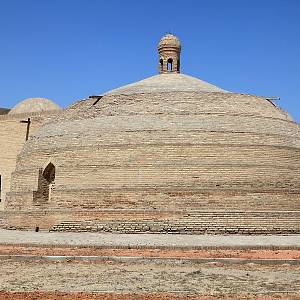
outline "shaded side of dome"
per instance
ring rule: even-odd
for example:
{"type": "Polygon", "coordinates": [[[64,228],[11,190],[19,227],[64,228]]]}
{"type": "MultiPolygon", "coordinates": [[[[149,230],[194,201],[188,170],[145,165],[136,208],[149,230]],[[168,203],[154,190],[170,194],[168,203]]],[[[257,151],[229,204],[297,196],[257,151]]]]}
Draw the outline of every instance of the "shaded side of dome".
{"type": "Polygon", "coordinates": [[[57,104],[50,100],[45,98],[29,98],[24,100],[23,100],[10,110],[9,114],[13,114],[30,113],[37,112],[52,111],[59,110],[62,108],[61,107],[57,105],[57,104]]]}

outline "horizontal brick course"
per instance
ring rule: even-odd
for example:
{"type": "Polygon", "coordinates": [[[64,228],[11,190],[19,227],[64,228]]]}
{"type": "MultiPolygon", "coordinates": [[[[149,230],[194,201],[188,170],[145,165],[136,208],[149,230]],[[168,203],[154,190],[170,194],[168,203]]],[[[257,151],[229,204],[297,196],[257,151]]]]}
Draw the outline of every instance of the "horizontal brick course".
{"type": "Polygon", "coordinates": [[[1,227],[28,229],[38,227],[49,230],[68,231],[144,232],[205,233],[240,233],[244,234],[267,233],[299,233],[300,172],[300,128],[287,114],[262,97],[232,93],[183,91],[120,95],[106,95],[98,101],[90,99],[76,103],[62,114],[58,114],[40,128],[25,146],[18,157],[6,203],[7,212],[1,227]],[[45,199],[41,190],[41,174],[50,161],[55,167],[55,182],[51,183],[51,195],[45,199]]]}
{"type": "Polygon", "coordinates": [[[201,211],[165,211],[111,210],[75,210],[71,211],[61,210],[30,210],[32,211],[14,212],[7,212],[4,216],[4,221],[2,221],[2,227],[10,229],[21,229],[34,230],[37,226],[42,230],[44,229],[56,231],[79,231],[102,232],[135,233],[169,233],[192,234],[202,234],[206,233],[219,234],[300,234],[300,211],[201,211]]]}

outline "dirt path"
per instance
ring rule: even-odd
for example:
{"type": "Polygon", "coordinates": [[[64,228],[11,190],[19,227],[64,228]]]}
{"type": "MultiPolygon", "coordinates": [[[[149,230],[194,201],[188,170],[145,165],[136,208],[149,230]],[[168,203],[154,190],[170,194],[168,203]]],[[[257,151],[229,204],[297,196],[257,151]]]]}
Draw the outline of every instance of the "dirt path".
{"type": "Polygon", "coordinates": [[[228,300],[242,300],[246,299],[267,300],[274,300],[272,299],[281,300],[298,300],[299,296],[295,295],[279,294],[261,296],[247,294],[243,295],[241,294],[237,295],[219,296],[208,296],[187,294],[157,293],[147,293],[149,294],[141,293],[128,294],[106,293],[70,293],[48,292],[36,292],[20,293],[4,292],[0,292],[0,299],[3,300],[59,300],[57,299],[66,300],[172,300],[215,300],[219,299],[228,300]]]}
{"type": "Polygon", "coordinates": [[[221,235],[210,235],[206,234],[202,235],[158,234],[128,234],[106,233],[74,232],[38,232],[28,231],[8,230],[0,229],[0,244],[13,244],[17,245],[24,244],[49,245],[92,246],[108,246],[117,248],[118,246],[129,247],[127,246],[136,247],[144,246],[161,247],[198,247],[251,248],[271,248],[276,247],[283,248],[283,247],[291,249],[300,247],[300,235],[221,235]]]}
{"type": "MultiPolygon", "coordinates": [[[[243,247],[253,240],[248,237],[243,240],[242,247],[236,249],[231,247],[232,241],[224,237],[218,237],[218,243],[225,248],[191,250],[190,246],[194,246],[193,237],[185,237],[180,242],[172,236],[166,237],[167,242],[159,240],[155,237],[139,236],[130,237],[104,236],[102,241],[99,235],[90,235],[85,238],[80,234],[71,234],[61,235],[25,233],[22,239],[27,241],[31,238],[34,242],[32,246],[26,247],[17,243],[21,237],[21,232],[16,232],[10,237],[14,239],[12,245],[5,244],[0,245],[0,255],[73,256],[96,256],[159,257],[161,260],[148,260],[112,261],[108,260],[86,261],[47,261],[43,260],[27,261],[8,259],[0,259],[0,300],[52,300],[56,299],[69,300],[103,299],[108,300],[179,300],[254,299],[265,300],[300,299],[300,266],[291,264],[262,265],[253,263],[241,265],[236,264],[204,263],[182,260],[186,258],[223,258],[260,259],[300,259],[300,249],[295,246],[274,250],[273,246],[262,249],[255,247],[251,250],[243,247]],[[42,246],[43,242],[55,241],[51,246],[42,246]],[[69,246],[62,246],[65,237],[69,246]],[[173,260],[167,260],[163,258],[177,258],[173,260]],[[185,249],[179,248],[181,242],[185,249]],[[116,237],[118,242],[113,242],[116,237]],[[177,244],[173,246],[175,239],[177,244]]],[[[293,243],[298,245],[299,236],[284,237],[286,245],[293,243]]],[[[255,241],[254,245],[261,243],[273,245],[269,237],[259,237],[259,243],[255,241]]],[[[201,237],[197,243],[201,244],[205,242],[216,243],[213,237],[201,237]]],[[[10,232],[4,231],[2,238],[7,242],[6,238],[10,232]]]]}
{"type": "Polygon", "coordinates": [[[224,250],[220,249],[214,250],[177,250],[169,249],[171,250],[163,249],[113,249],[82,248],[74,247],[57,247],[53,248],[49,247],[30,247],[6,246],[0,245],[0,255],[40,255],[38,256],[47,255],[51,255],[82,256],[132,256],[137,257],[144,256],[142,257],[181,258],[235,258],[258,259],[300,259],[300,250],[243,250],[245,249],[237,250],[224,250]]]}

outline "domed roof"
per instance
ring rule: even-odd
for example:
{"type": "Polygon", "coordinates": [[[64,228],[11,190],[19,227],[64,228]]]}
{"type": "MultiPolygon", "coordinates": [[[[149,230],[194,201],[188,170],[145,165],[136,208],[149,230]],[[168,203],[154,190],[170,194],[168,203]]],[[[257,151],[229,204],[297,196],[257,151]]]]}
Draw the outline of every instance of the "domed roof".
{"type": "Polygon", "coordinates": [[[162,37],[158,45],[158,49],[159,48],[166,46],[170,46],[175,47],[173,46],[180,48],[181,46],[180,40],[175,35],[171,34],[166,34],[166,35],[162,37]]]}
{"type": "Polygon", "coordinates": [[[59,110],[62,108],[56,104],[52,101],[48,99],[44,98],[29,98],[22,101],[15,106],[10,110],[9,114],[17,114],[26,113],[39,112],[48,111],[59,110]]]}
{"type": "Polygon", "coordinates": [[[185,91],[194,92],[220,92],[227,93],[229,92],[207,82],[201,80],[197,78],[183,74],[177,73],[165,73],[163,74],[159,74],[131,84],[126,85],[108,92],[106,94],[110,95],[125,94],[147,93],[168,92],[181,92],[185,91]]]}
{"type": "MultiPolygon", "coordinates": [[[[223,220],[225,232],[232,232],[232,223],[241,224],[241,219],[233,220],[231,215],[246,212],[244,220],[251,218],[249,225],[255,234],[265,226],[266,216],[265,211],[274,211],[274,215],[269,215],[270,229],[282,234],[286,227],[274,229],[273,220],[280,210],[287,213],[282,216],[282,226],[288,223],[291,210],[299,206],[300,188],[300,127],[285,113],[265,98],[252,95],[228,92],[196,78],[176,73],[168,72],[111,91],[101,97],[92,97],[78,102],[43,124],[25,144],[18,158],[11,186],[10,196],[6,208],[25,210],[48,209],[45,223],[59,226],[64,222],[74,221],[99,231],[106,230],[106,223],[112,231],[137,230],[145,233],[161,229],[145,229],[145,223],[147,228],[159,228],[165,221],[176,222],[172,229],[187,228],[197,220],[206,227],[193,227],[193,233],[205,232],[208,221],[217,209],[220,213],[213,226],[220,228],[219,218],[223,220]],[[59,170],[55,176],[55,189],[45,185],[42,170],[46,169],[48,164],[59,170]],[[203,211],[208,212],[208,218],[202,216],[203,211]]],[[[170,47],[174,59],[178,48],[170,47]]],[[[236,231],[244,230],[244,224],[239,227],[236,231]]]]}
{"type": "MultiPolygon", "coordinates": [[[[193,204],[203,209],[202,203],[211,199],[220,199],[217,205],[221,209],[228,210],[227,203],[237,210],[244,206],[245,210],[251,210],[256,204],[268,210],[276,201],[279,209],[282,202],[271,200],[283,198],[286,206],[293,206],[292,193],[300,188],[300,134],[298,124],[287,119],[287,115],[264,98],[250,95],[219,92],[172,91],[159,93],[108,94],[96,100],[92,98],[81,102],[58,115],[42,126],[24,146],[16,166],[18,171],[13,183],[17,194],[24,187],[24,191],[34,190],[36,186],[28,187],[28,182],[37,182],[38,171],[50,160],[61,172],[55,178],[55,190],[52,195],[53,200],[46,204],[59,209],[71,207],[82,208],[92,207],[96,209],[148,209],[150,204],[152,209],[174,210],[174,205],[180,209],[185,207],[194,210],[193,204]],[[237,191],[245,191],[235,203],[231,198],[237,191]],[[182,195],[189,194],[180,198],[175,205],[172,193],[182,195]],[[200,190],[210,192],[198,200],[200,190]],[[264,195],[257,199],[255,194],[264,195]],[[24,176],[28,172],[30,179],[24,176]]],[[[29,206],[34,201],[27,201],[29,206]]]]}

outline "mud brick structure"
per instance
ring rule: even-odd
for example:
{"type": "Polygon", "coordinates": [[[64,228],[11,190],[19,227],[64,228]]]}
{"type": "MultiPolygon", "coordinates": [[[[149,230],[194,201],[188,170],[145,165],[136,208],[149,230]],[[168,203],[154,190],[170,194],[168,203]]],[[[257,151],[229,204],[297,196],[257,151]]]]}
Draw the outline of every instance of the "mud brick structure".
{"type": "Polygon", "coordinates": [[[131,233],[153,232],[168,233],[240,233],[244,234],[267,233],[300,233],[300,127],[292,118],[269,99],[259,96],[230,92],[193,77],[180,73],[180,41],[174,35],[168,34],[162,38],[158,46],[160,74],[113,90],[103,95],[95,96],[76,102],[61,113],[57,109],[31,116],[38,128],[22,148],[23,140],[11,142],[22,127],[24,139],[24,124],[18,123],[19,115],[0,115],[1,129],[1,147],[8,147],[0,154],[1,170],[6,177],[11,174],[10,190],[5,185],[5,207],[0,216],[0,225],[6,228],[33,229],[64,231],[96,231],[131,233]],[[8,159],[10,143],[19,145],[9,154],[13,159],[8,159]],[[17,117],[17,123],[11,120],[17,117]]]}
{"type": "Polygon", "coordinates": [[[40,127],[43,123],[51,119],[52,116],[61,112],[61,108],[50,100],[43,98],[30,98],[22,101],[12,109],[0,109],[0,178],[1,185],[0,194],[0,213],[4,209],[6,198],[6,193],[8,193],[10,189],[11,173],[15,170],[17,157],[27,139],[29,139],[40,127]]]}

